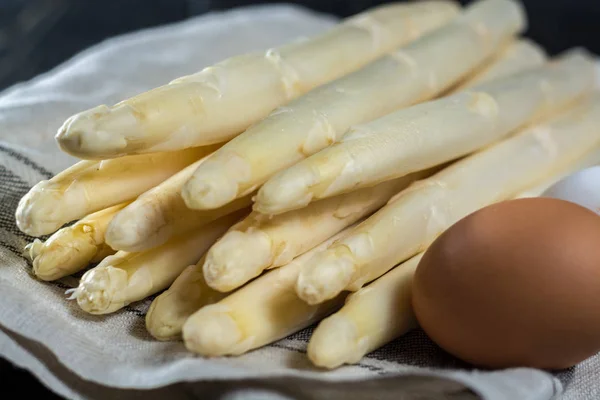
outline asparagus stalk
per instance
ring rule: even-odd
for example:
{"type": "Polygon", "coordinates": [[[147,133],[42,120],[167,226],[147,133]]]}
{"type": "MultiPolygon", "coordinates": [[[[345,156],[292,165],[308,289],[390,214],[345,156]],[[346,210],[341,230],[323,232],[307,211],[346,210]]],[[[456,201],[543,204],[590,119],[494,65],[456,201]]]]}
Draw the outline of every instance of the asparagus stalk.
{"type": "Polygon", "coordinates": [[[591,57],[580,51],[572,51],[550,64],[502,79],[478,86],[471,90],[397,111],[369,123],[351,128],[340,142],[321,151],[274,176],[259,190],[254,208],[264,213],[275,214],[306,206],[310,201],[334,196],[360,188],[369,186],[463,156],[494,142],[518,128],[567,106],[593,90],[596,65],[591,57]]]}
{"type": "Polygon", "coordinates": [[[487,82],[502,78],[534,68],[540,67],[547,62],[547,56],[544,49],[530,39],[521,38],[511,42],[488,63],[484,65],[471,77],[453,88],[453,92],[464,90],[481,84],[487,82]]]}
{"type": "Polygon", "coordinates": [[[222,234],[244,214],[240,211],[226,216],[206,226],[173,239],[161,246],[144,252],[134,253],[119,251],[114,255],[108,257],[95,267],[85,273],[81,279],[79,286],[72,290],[72,299],[76,299],[78,304],[83,311],[93,314],[106,314],[114,312],[133,302],[141,300],[168,287],[187,266],[198,261],[206,251],[216,240],[222,234]]]}
{"type": "Polygon", "coordinates": [[[184,187],[182,193],[188,207],[196,209],[209,209],[219,207],[254,190],[277,172],[298,162],[339,140],[344,132],[352,125],[372,120],[395,110],[435,96],[466,75],[487,59],[514,35],[521,32],[526,22],[519,4],[509,0],[482,0],[473,4],[455,21],[366,66],[360,70],[320,87],[279,109],[225,145],[200,166],[184,187]]]}
{"type": "Polygon", "coordinates": [[[600,94],[595,94],[591,100],[582,103],[548,122],[536,126],[493,146],[455,163],[431,177],[411,186],[397,195],[385,206],[365,221],[346,236],[310,261],[299,275],[296,288],[298,295],[309,304],[317,304],[335,297],[344,290],[356,291],[364,285],[382,275],[395,265],[422,251],[442,232],[461,218],[478,209],[494,202],[510,198],[526,188],[544,180],[566,165],[573,164],[591,148],[598,146],[600,139],[600,94]]]}
{"type": "Polygon", "coordinates": [[[261,274],[264,270],[288,264],[294,258],[312,248],[338,232],[380,208],[394,195],[414,181],[430,175],[434,170],[426,170],[378,185],[314,203],[307,207],[279,215],[272,218],[256,212],[252,213],[245,219],[231,228],[226,234],[215,243],[208,252],[203,269],[207,284],[214,289],[223,292],[227,292],[239,287],[261,274]]]}
{"type": "Polygon", "coordinates": [[[111,222],[106,233],[106,241],[112,248],[130,252],[137,252],[146,250],[163,244],[173,237],[201,227],[220,217],[249,206],[251,202],[250,196],[239,199],[225,206],[215,210],[192,210],[187,208],[180,194],[181,187],[197,167],[204,159],[190,165],[155,187],[144,193],[117,214],[111,222]]]}
{"type": "MultiPolygon", "coordinates": [[[[409,260],[397,266],[365,287],[348,296],[344,306],[336,313],[322,321],[313,334],[308,346],[308,357],[315,365],[328,368],[335,368],[345,363],[356,363],[366,354],[382,346],[417,326],[417,322],[411,305],[411,286],[415,271],[424,253],[420,253],[409,260]]],[[[596,148],[572,164],[566,164],[562,170],[534,188],[522,193],[516,197],[538,196],[548,187],[563,176],[580,169],[600,162],[600,151],[596,148]]]]}
{"type": "MultiPolygon", "coordinates": [[[[341,305],[345,296],[343,294],[332,300],[313,306],[307,304],[298,298],[294,291],[294,285],[299,272],[304,268],[305,262],[316,253],[343,236],[347,231],[343,231],[283,267],[272,270],[216,303],[202,307],[188,318],[182,328],[185,345],[191,351],[207,356],[237,355],[273,342],[308,326],[329,314],[341,305]]],[[[173,304],[178,310],[170,312],[177,315],[191,309],[184,300],[173,304]]]]}
{"type": "Polygon", "coordinates": [[[104,257],[116,252],[105,244],[105,232],[110,221],[118,211],[125,207],[125,203],[88,215],[73,225],[60,229],[49,238],[45,243],[37,239],[25,247],[32,261],[34,274],[39,278],[46,281],[52,281],[75,273],[85,268],[100,257],[104,257]]]}
{"type": "Polygon", "coordinates": [[[228,295],[215,290],[206,285],[201,267],[204,263],[204,256],[197,264],[188,266],[177,278],[167,290],[154,299],[146,315],[146,327],[149,333],[158,340],[172,340],[181,338],[182,327],[189,316],[204,306],[216,303],[228,295]]]}
{"type": "Polygon", "coordinates": [[[307,349],[309,358],[316,366],[328,368],[336,368],[345,363],[357,363],[366,354],[380,347],[417,326],[417,322],[411,305],[411,285],[414,274],[423,252],[396,267],[367,286],[348,296],[344,306],[338,311],[321,322],[312,335],[307,349]]]}
{"type": "Polygon", "coordinates": [[[246,54],[228,59],[195,74],[177,79],[166,85],[123,101],[111,107],[102,105],[75,115],[68,119],[58,132],[56,138],[63,151],[84,159],[110,158],[130,154],[173,150],[227,141],[278,106],[315,87],[344,75],[401,45],[445,23],[458,13],[459,8],[454,2],[434,0],[411,4],[390,4],[358,14],[325,33],[306,41],[291,44],[262,53],[246,54]]]}
{"type": "Polygon", "coordinates": [[[542,195],[548,188],[565,177],[580,170],[596,165],[600,165],[600,148],[595,148],[591,150],[577,162],[571,165],[567,165],[542,181],[531,187],[517,194],[514,198],[538,197],[542,195]]]}
{"type": "Polygon", "coordinates": [[[132,199],[163,181],[180,170],[213,151],[218,146],[209,146],[198,148],[192,148],[176,152],[151,154],[125,157],[114,160],[78,162],[50,179],[39,182],[20,200],[16,213],[17,226],[25,233],[32,236],[39,236],[52,233],[68,222],[79,219],[92,213],[132,199]]]}

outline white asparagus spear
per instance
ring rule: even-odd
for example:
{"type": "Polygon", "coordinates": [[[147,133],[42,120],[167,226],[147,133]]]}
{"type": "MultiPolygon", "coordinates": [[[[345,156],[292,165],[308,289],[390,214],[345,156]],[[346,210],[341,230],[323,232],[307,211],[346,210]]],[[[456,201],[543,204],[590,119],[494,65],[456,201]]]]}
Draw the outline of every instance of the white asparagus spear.
{"type": "Polygon", "coordinates": [[[411,304],[411,285],[414,274],[423,253],[422,253],[399,265],[367,286],[348,296],[343,307],[338,311],[321,322],[311,336],[307,349],[308,357],[316,366],[328,368],[335,368],[345,363],[357,363],[365,355],[418,326],[411,304]]]}
{"type": "Polygon", "coordinates": [[[68,222],[79,219],[89,214],[132,199],[163,181],[172,175],[206,155],[214,151],[218,146],[197,147],[175,152],[124,157],[119,159],[100,161],[81,161],[61,172],[49,180],[40,181],[20,200],[16,213],[16,221],[20,230],[32,236],[39,236],[52,233],[68,222]]]}
{"type": "MultiPolygon", "coordinates": [[[[462,83],[457,86],[452,88],[452,92],[456,92],[483,83],[507,77],[531,69],[542,66],[548,60],[545,51],[538,45],[529,39],[521,38],[508,43],[502,51],[497,54],[488,62],[471,75],[462,83]]],[[[268,210],[272,212],[277,210],[270,210],[269,207],[260,203],[268,203],[271,197],[269,194],[265,195],[271,186],[278,186],[278,182],[282,182],[279,177],[285,175],[287,170],[284,170],[274,176],[265,183],[266,188],[258,193],[256,209],[268,210]]],[[[326,152],[330,149],[327,148],[307,159],[320,156],[321,152],[326,152]]],[[[287,189],[282,189],[282,192],[276,193],[279,196],[288,194],[287,189]]],[[[345,141],[343,136],[341,142],[345,141]]]]}
{"type": "Polygon", "coordinates": [[[166,85],[123,101],[111,107],[103,105],[72,116],[61,127],[56,138],[62,149],[68,153],[84,159],[110,158],[128,154],[173,150],[227,141],[265,116],[276,107],[315,87],[351,72],[380,56],[447,22],[458,13],[459,7],[452,1],[425,1],[411,4],[391,4],[369,10],[353,17],[324,33],[309,40],[297,42],[263,52],[237,56],[218,63],[195,74],[177,79],[166,85]]]}
{"type": "Polygon", "coordinates": [[[180,339],[183,326],[188,317],[204,306],[216,303],[228,295],[215,290],[207,285],[204,279],[202,269],[204,262],[204,257],[195,265],[190,265],[182,272],[168,289],[154,299],[146,315],[146,328],[153,337],[159,340],[169,340],[180,339]]]}
{"type": "Polygon", "coordinates": [[[234,226],[212,246],[207,255],[203,270],[207,284],[218,291],[227,292],[239,287],[262,273],[266,269],[275,268],[289,263],[294,258],[312,248],[338,232],[380,208],[394,195],[414,181],[432,174],[436,170],[425,170],[375,186],[314,203],[307,207],[272,217],[254,212],[242,221],[234,226]]]}
{"type": "MultiPolygon", "coordinates": [[[[411,304],[411,290],[412,278],[423,253],[420,253],[409,260],[395,267],[384,275],[347,297],[344,305],[339,311],[322,321],[312,335],[308,347],[308,357],[317,366],[328,368],[335,368],[345,363],[351,364],[359,361],[365,355],[407,332],[418,325],[411,304]]],[[[547,181],[546,186],[528,190],[527,195],[538,196],[548,186],[565,174],[600,162],[600,152],[597,147],[574,164],[568,164],[557,174],[547,181]]]]}
{"type": "MultiPolygon", "coordinates": [[[[365,355],[407,332],[418,325],[411,304],[411,290],[412,278],[423,253],[420,254],[397,266],[368,285],[347,297],[345,304],[340,310],[322,321],[312,335],[307,349],[309,359],[318,367],[335,368],[345,363],[356,363],[365,355]]],[[[600,162],[600,150],[594,149],[575,163],[569,165],[559,174],[552,176],[551,181],[558,180],[563,174],[600,162]]],[[[537,189],[538,194],[527,192],[534,196],[541,194],[545,188],[537,189]]]]}
{"type": "MultiPolygon", "coordinates": [[[[411,304],[411,286],[414,273],[423,254],[420,253],[409,260],[395,267],[390,271],[346,298],[345,305],[337,312],[322,321],[312,335],[307,350],[309,359],[317,366],[328,368],[335,368],[345,363],[356,363],[365,355],[416,327],[417,323],[411,304]]],[[[546,180],[545,184],[539,185],[515,197],[539,196],[546,188],[566,174],[600,162],[600,150],[596,148],[572,164],[568,164],[557,174],[546,180]]]]}
{"type": "Polygon", "coordinates": [[[311,260],[299,275],[296,289],[299,296],[310,304],[316,304],[336,296],[344,290],[356,291],[366,283],[379,277],[395,265],[423,250],[442,232],[461,218],[491,203],[509,198],[526,188],[547,178],[565,165],[574,163],[590,149],[597,146],[600,140],[600,94],[595,94],[593,98],[548,122],[535,127],[455,163],[429,178],[416,183],[398,194],[385,206],[361,224],[345,237],[311,260]]]}
{"type": "Polygon", "coordinates": [[[547,60],[547,55],[544,49],[536,43],[529,39],[521,38],[510,43],[489,62],[484,65],[470,77],[458,85],[452,88],[453,92],[464,90],[478,85],[482,83],[509,76],[530,69],[542,66],[547,60]]]}
{"type": "Polygon", "coordinates": [[[294,164],[339,140],[344,132],[352,125],[372,120],[395,110],[433,97],[470,72],[488,58],[504,43],[524,28],[525,20],[520,5],[510,0],[481,0],[468,7],[464,14],[449,24],[343,78],[320,87],[279,109],[225,145],[200,166],[184,187],[182,193],[188,207],[198,209],[215,208],[253,191],[275,173],[294,164]]]}
{"type": "MultiPolygon", "coordinates": [[[[188,350],[207,356],[238,355],[273,342],[302,329],[321,319],[343,304],[344,294],[332,300],[313,306],[307,304],[298,298],[294,290],[296,278],[308,259],[347,233],[348,228],[284,266],[270,271],[216,303],[202,307],[188,318],[182,327],[184,341],[188,350]]],[[[176,315],[181,314],[192,308],[184,301],[171,302],[175,310],[170,312],[176,315]]]]}
{"type": "Polygon", "coordinates": [[[249,206],[251,202],[251,196],[241,198],[218,209],[205,211],[201,210],[192,210],[187,208],[180,194],[181,188],[199,164],[206,159],[202,159],[190,165],[155,187],[144,193],[117,214],[111,222],[106,233],[106,242],[114,249],[132,252],[137,252],[149,249],[163,244],[175,235],[179,235],[198,228],[222,216],[249,206]]]}
{"type": "Polygon", "coordinates": [[[480,85],[471,90],[397,111],[369,123],[351,128],[341,141],[275,175],[259,190],[254,208],[264,213],[275,214],[306,206],[310,201],[330,197],[375,184],[461,157],[498,140],[518,128],[567,106],[593,90],[595,83],[596,63],[590,56],[580,51],[571,51],[553,63],[499,80],[480,85]]]}
{"type": "Polygon", "coordinates": [[[91,214],[72,225],[59,230],[43,243],[37,239],[26,247],[32,261],[34,274],[42,280],[51,281],[73,274],[83,269],[100,256],[107,256],[115,251],[105,244],[105,234],[108,224],[118,211],[125,207],[127,203],[123,203],[91,214]]]}
{"type": "Polygon", "coordinates": [[[541,182],[517,194],[514,198],[539,197],[551,186],[565,177],[580,170],[596,165],[600,165],[600,148],[594,148],[581,158],[577,163],[570,165],[566,165],[565,168],[561,169],[541,182]]]}
{"type": "Polygon", "coordinates": [[[226,216],[192,232],[176,237],[163,245],[147,251],[136,253],[131,253],[120,251],[113,255],[106,258],[99,264],[84,274],[77,288],[71,290],[72,294],[71,298],[76,300],[83,311],[93,314],[106,314],[114,312],[133,302],[141,300],[168,287],[187,266],[198,261],[206,251],[229,227],[240,219],[247,212],[243,210],[226,216]]]}

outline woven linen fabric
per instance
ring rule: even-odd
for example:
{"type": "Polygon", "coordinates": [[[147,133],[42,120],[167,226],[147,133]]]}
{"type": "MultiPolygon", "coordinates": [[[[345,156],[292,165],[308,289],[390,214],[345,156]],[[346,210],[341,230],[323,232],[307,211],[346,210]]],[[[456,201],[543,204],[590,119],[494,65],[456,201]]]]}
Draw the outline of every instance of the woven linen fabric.
{"type": "Polygon", "coordinates": [[[167,398],[274,399],[328,399],[342,396],[346,399],[519,399],[546,400],[560,397],[576,400],[600,398],[600,357],[595,357],[570,370],[555,374],[524,368],[495,371],[477,371],[446,354],[431,342],[422,331],[416,330],[370,354],[358,364],[324,372],[312,367],[305,354],[310,328],[270,345],[236,358],[205,359],[188,353],[181,342],[156,342],[145,331],[144,318],[150,299],[131,305],[113,315],[93,316],[83,313],[75,303],[66,299],[65,290],[78,284],[76,276],[49,283],[35,280],[30,273],[31,267],[22,253],[26,243],[32,239],[16,229],[14,214],[18,201],[32,185],[74,163],[75,159],[60,152],[52,137],[62,122],[72,114],[99,104],[110,104],[196,71],[230,56],[273,46],[322,31],[336,22],[333,18],[288,5],[245,8],[210,14],[172,25],[142,31],[109,40],[87,50],[55,69],[30,81],[16,85],[0,94],[0,294],[0,355],[29,370],[54,391],[69,398],[167,398]]]}

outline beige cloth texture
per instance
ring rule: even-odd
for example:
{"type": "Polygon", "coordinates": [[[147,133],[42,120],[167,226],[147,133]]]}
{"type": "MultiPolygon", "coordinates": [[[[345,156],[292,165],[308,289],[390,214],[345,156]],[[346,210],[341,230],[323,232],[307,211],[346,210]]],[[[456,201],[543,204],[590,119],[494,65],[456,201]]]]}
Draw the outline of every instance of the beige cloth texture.
{"type": "Polygon", "coordinates": [[[327,399],[341,397],[345,399],[519,399],[546,400],[560,397],[577,400],[600,398],[600,357],[595,357],[570,370],[555,374],[524,368],[495,371],[479,371],[453,358],[434,345],[421,330],[416,330],[368,355],[358,364],[327,372],[313,368],[306,357],[306,346],[312,328],[237,358],[204,359],[186,352],[182,342],[155,342],[145,330],[143,318],[151,300],[134,304],[113,315],[93,317],[82,312],[75,303],[66,299],[65,290],[78,284],[75,276],[52,283],[41,282],[31,276],[31,267],[21,251],[30,238],[19,232],[13,219],[18,200],[33,185],[72,164],[75,159],[60,152],[53,137],[61,123],[73,113],[101,104],[111,104],[237,54],[267,48],[321,32],[336,23],[335,18],[290,5],[277,5],[245,8],[209,14],[179,23],[129,34],[106,41],[85,51],[51,71],[0,93],[0,294],[0,355],[21,367],[28,369],[55,392],[72,399],[187,398],[194,396],[205,399],[327,399]]]}

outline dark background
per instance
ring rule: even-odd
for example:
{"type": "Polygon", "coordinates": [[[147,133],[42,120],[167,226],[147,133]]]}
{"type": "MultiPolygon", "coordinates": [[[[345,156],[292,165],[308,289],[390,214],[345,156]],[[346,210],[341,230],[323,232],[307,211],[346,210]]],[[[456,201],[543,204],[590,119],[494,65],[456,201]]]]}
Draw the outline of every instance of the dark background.
{"type": "MultiPolygon", "coordinates": [[[[0,90],[16,82],[28,79],[51,68],[81,50],[108,37],[130,31],[180,20],[214,10],[220,10],[258,3],[275,3],[270,0],[170,0],[0,0],[0,90]]],[[[530,21],[530,27],[527,35],[542,44],[551,55],[572,46],[584,46],[596,53],[600,53],[600,0],[522,0],[526,7],[530,21]]],[[[359,12],[371,6],[385,2],[381,0],[297,0],[292,2],[301,4],[316,10],[335,14],[343,17],[359,12]]],[[[459,0],[463,4],[469,1],[459,0]]]]}
{"type": "MultiPolygon", "coordinates": [[[[274,3],[282,1],[230,0],[0,0],[0,90],[20,81],[24,81],[55,66],[81,50],[108,37],[135,30],[177,21],[211,11],[259,3],[274,3]]],[[[526,35],[541,44],[550,55],[574,46],[582,46],[600,55],[600,0],[522,0],[528,13],[529,27],[526,35]]],[[[0,373],[4,393],[9,393],[14,389],[20,396],[41,395],[46,399],[54,398],[27,373],[17,369],[0,358],[0,373]]],[[[318,11],[331,13],[342,17],[357,13],[371,6],[386,2],[382,0],[299,0],[290,2],[301,4],[318,11]]],[[[471,1],[460,0],[464,4],[471,1]]]]}

